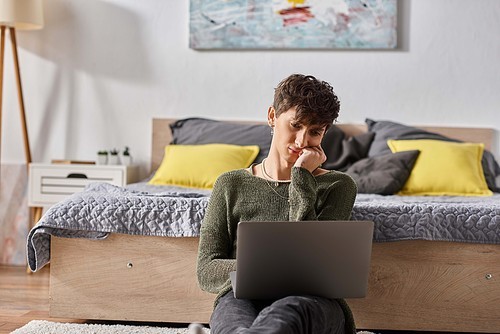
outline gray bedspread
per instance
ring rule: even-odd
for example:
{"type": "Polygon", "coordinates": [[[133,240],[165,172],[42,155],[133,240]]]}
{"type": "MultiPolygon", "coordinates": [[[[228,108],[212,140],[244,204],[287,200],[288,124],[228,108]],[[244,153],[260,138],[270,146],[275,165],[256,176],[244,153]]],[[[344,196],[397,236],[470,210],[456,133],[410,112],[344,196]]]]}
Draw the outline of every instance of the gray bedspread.
{"type": "Polygon", "coordinates": [[[488,197],[423,196],[399,196],[395,195],[387,196],[368,194],[358,194],[352,216],[352,220],[371,220],[375,221],[374,241],[414,240],[418,239],[495,244],[500,244],[500,194],[496,193],[492,196],[488,197]]]}
{"type": "MultiPolygon", "coordinates": [[[[29,232],[27,243],[28,263],[31,270],[36,271],[50,261],[50,235],[72,238],[83,238],[101,239],[112,233],[173,237],[191,237],[198,236],[200,227],[208,202],[210,192],[180,188],[170,188],[150,186],[144,183],[140,183],[122,188],[103,183],[92,183],[84,191],[73,195],[50,208],[34,228],[29,232]]],[[[359,194],[353,210],[352,220],[373,220],[375,224],[374,240],[379,242],[417,239],[500,244],[500,193],[490,197],[458,197],[388,196],[359,194]]]]}
{"type": "Polygon", "coordinates": [[[53,206],[45,213],[37,224],[29,233],[27,243],[27,251],[28,265],[32,271],[36,271],[50,261],[50,241],[51,235],[70,238],[80,238],[103,239],[110,233],[118,233],[140,235],[174,237],[191,237],[198,236],[201,222],[208,203],[209,191],[195,192],[187,189],[171,187],[167,193],[164,187],[148,186],[144,183],[125,188],[114,186],[107,183],[91,183],[82,192],[74,194],[53,206]]]}

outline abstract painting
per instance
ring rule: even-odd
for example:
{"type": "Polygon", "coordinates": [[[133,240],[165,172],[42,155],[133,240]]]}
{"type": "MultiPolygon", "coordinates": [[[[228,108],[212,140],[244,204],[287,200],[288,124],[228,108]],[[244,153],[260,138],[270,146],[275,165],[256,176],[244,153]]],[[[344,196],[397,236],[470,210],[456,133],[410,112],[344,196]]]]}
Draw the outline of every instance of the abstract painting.
{"type": "Polygon", "coordinates": [[[353,49],[382,49],[395,48],[397,43],[397,0],[233,0],[190,0],[190,47],[194,49],[353,49]]]}

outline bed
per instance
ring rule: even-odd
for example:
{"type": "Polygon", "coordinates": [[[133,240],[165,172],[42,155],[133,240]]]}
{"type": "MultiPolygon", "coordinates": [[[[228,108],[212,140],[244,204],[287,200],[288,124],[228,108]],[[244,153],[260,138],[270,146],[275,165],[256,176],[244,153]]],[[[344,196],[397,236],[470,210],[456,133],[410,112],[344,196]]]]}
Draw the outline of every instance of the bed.
{"type": "MultiPolygon", "coordinates": [[[[87,190],[88,197],[68,200],[51,208],[31,231],[28,240],[28,257],[30,268],[35,271],[50,261],[50,316],[56,317],[88,319],[186,323],[193,322],[208,323],[215,296],[199,290],[195,273],[199,226],[209,198],[209,190],[199,193],[188,191],[187,199],[177,187],[167,197],[159,185],[153,190],[143,182],[124,190],[99,183],[87,190]],[[150,224],[135,223],[136,229],[124,229],[123,216],[116,218],[125,199],[137,205],[145,203],[151,207],[167,207],[179,196],[183,197],[182,214],[167,226],[159,226],[167,219],[163,210],[157,210],[149,215],[150,224]],[[118,221],[114,230],[88,230],[86,218],[95,202],[99,202],[103,191],[113,194],[112,210],[93,216],[118,221]],[[79,210],[78,218],[69,218],[68,211],[79,210]],[[66,212],[54,220],[49,215],[59,211],[66,212]],[[63,234],[57,233],[69,221],[63,234]]],[[[360,194],[354,208],[353,219],[373,219],[376,224],[367,298],[347,300],[354,314],[358,328],[376,330],[408,330],[500,333],[500,221],[500,193],[485,197],[435,196],[412,196],[360,194]],[[409,217],[409,225],[400,225],[401,217],[409,217]]],[[[484,143],[489,150],[497,135],[490,129],[417,127],[452,139],[484,143]]],[[[161,165],[166,146],[172,142],[171,119],[154,119],[153,124],[152,171],[161,165]]],[[[359,147],[372,124],[345,124],[337,127],[346,135],[341,145],[359,147]]],[[[127,221],[141,221],[140,213],[129,214],[127,221]]],[[[93,226],[102,226],[101,222],[94,222],[93,226]]],[[[354,155],[348,152],[346,160],[354,155]]]]}

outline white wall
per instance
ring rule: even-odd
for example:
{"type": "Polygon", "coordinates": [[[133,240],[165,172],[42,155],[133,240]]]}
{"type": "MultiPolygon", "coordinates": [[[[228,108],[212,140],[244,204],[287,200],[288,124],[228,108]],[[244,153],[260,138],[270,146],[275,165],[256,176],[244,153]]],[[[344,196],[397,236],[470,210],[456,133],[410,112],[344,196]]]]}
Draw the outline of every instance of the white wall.
{"type": "MultiPolygon", "coordinates": [[[[176,117],[201,116],[222,119],[264,120],[266,111],[272,100],[273,87],[285,76],[297,72],[314,75],[333,84],[342,101],[341,122],[363,122],[365,118],[388,119],[408,124],[444,125],[491,127],[500,131],[500,37],[500,0],[403,0],[399,2],[398,50],[387,51],[195,51],[188,48],[189,0],[45,0],[46,25],[43,30],[18,33],[22,74],[30,137],[34,162],[48,162],[53,158],[94,159],[98,149],[129,146],[145,175],[150,157],[151,118],[156,117],[176,117]]],[[[24,158],[10,47],[8,42],[5,67],[2,162],[22,162],[24,158]]],[[[493,151],[499,156],[499,144],[493,151]]]]}

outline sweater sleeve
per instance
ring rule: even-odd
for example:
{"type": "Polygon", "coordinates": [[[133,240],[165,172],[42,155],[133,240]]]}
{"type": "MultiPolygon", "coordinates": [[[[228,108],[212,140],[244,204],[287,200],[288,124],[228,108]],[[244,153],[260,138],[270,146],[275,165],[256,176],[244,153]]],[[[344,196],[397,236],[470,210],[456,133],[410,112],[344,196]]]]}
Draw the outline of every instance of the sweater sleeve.
{"type": "Polygon", "coordinates": [[[197,266],[197,275],[199,284],[201,289],[211,293],[219,293],[227,284],[230,272],[236,270],[236,260],[231,259],[232,242],[228,227],[228,207],[226,189],[228,186],[220,177],[216,182],[213,189],[205,216],[201,226],[197,266]]]}
{"type": "Polygon", "coordinates": [[[356,183],[347,174],[341,173],[335,173],[323,194],[319,196],[319,188],[317,180],[307,169],[298,167],[293,167],[291,185],[289,189],[290,207],[290,211],[289,216],[291,221],[310,220],[347,220],[350,218],[357,191],[356,183]]]}

